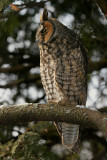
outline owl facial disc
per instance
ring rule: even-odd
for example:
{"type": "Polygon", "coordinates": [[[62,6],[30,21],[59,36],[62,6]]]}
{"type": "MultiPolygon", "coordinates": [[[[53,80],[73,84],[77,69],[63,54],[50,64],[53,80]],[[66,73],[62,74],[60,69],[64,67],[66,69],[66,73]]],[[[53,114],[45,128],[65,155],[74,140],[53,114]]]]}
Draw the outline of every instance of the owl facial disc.
{"type": "Polygon", "coordinates": [[[52,24],[50,19],[48,19],[48,13],[45,7],[42,15],[42,17],[40,14],[40,21],[41,23],[38,29],[36,36],[36,41],[40,44],[45,44],[49,42],[50,42],[50,41],[52,38],[54,32],[54,28],[53,24],[52,24]]]}

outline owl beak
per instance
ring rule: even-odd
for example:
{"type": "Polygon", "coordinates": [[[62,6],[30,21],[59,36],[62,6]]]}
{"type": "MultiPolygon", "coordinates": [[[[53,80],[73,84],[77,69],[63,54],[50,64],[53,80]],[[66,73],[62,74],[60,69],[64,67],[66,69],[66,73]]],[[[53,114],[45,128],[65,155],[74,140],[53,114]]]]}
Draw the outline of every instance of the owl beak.
{"type": "Polygon", "coordinates": [[[41,44],[40,38],[39,40],[36,36],[36,42],[39,44],[37,45],[41,44]]]}

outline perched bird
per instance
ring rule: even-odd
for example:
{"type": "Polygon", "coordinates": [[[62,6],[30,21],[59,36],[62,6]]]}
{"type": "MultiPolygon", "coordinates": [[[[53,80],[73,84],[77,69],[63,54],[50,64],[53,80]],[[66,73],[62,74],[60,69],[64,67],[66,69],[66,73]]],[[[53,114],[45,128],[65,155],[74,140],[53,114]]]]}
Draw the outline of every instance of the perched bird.
{"type": "MultiPolygon", "coordinates": [[[[81,105],[85,105],[86,103],[87,91],[87,82],[86,78],[87,68],[87,52],[82,43],[81,40],[76,33],[69,29],[57,20],[55,19],[48,18],[48,13],[45,7],[43,13],[40,19],[40,25],[37,30],[36,36],[36,40],[38,44],[40,51],[40,68],[41,80],[47,97],[47,101],[50,102],[65,104],[68,104],[72,106],[81,105]]],[[[61,136],[62,142],[63,145],[67,148],[72,150],[78,139],[79,133],[79,125],[75,124],[73,124],[58,122],[56,126],[61,136]]]]}

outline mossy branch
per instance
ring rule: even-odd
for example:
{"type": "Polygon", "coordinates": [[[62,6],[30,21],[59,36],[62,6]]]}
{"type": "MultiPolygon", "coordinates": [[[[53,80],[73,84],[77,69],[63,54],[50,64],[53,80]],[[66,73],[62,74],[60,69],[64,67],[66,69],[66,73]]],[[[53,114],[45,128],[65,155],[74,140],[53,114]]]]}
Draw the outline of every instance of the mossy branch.
{"type": "Polygon", "coordinates": [[[5,107],[7,106],[3,106],[0,110],[0,125],[8,126],[11,125],[15,125],[21,123],[29,122],[34,121],[49,121],[64,122],[78,124],[82,126],[99,130],[103,132],[105,137],[107,137],[107,115],[100,113],[102,112],[92,110],[85,108],[77,107],[73,107],[66,105],[67,106],[63,106],[59,104],[40,104],[36,103],[36,104],[31,103],[27,103],[27,104],[11,106],[5,107]]]}

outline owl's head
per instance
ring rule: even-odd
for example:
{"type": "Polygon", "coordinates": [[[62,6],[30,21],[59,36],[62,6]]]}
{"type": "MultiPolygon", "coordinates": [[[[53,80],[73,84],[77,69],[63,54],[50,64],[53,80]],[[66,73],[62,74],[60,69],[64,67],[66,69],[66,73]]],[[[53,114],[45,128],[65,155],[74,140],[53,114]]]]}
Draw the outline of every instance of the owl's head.
{"type": "Polygon", "coordinates": [[[55,22],[53,22],[57,20],[53,19],[49,19],[48,17],[48,13],[45,7],[43,13],[40,17],[40,25],[38,29],[37,28],[36,37],[36,41],[41,44],[45,44],[51,42],[52,39],[55,38],[55,27],[56,29],[55,22]]]}

